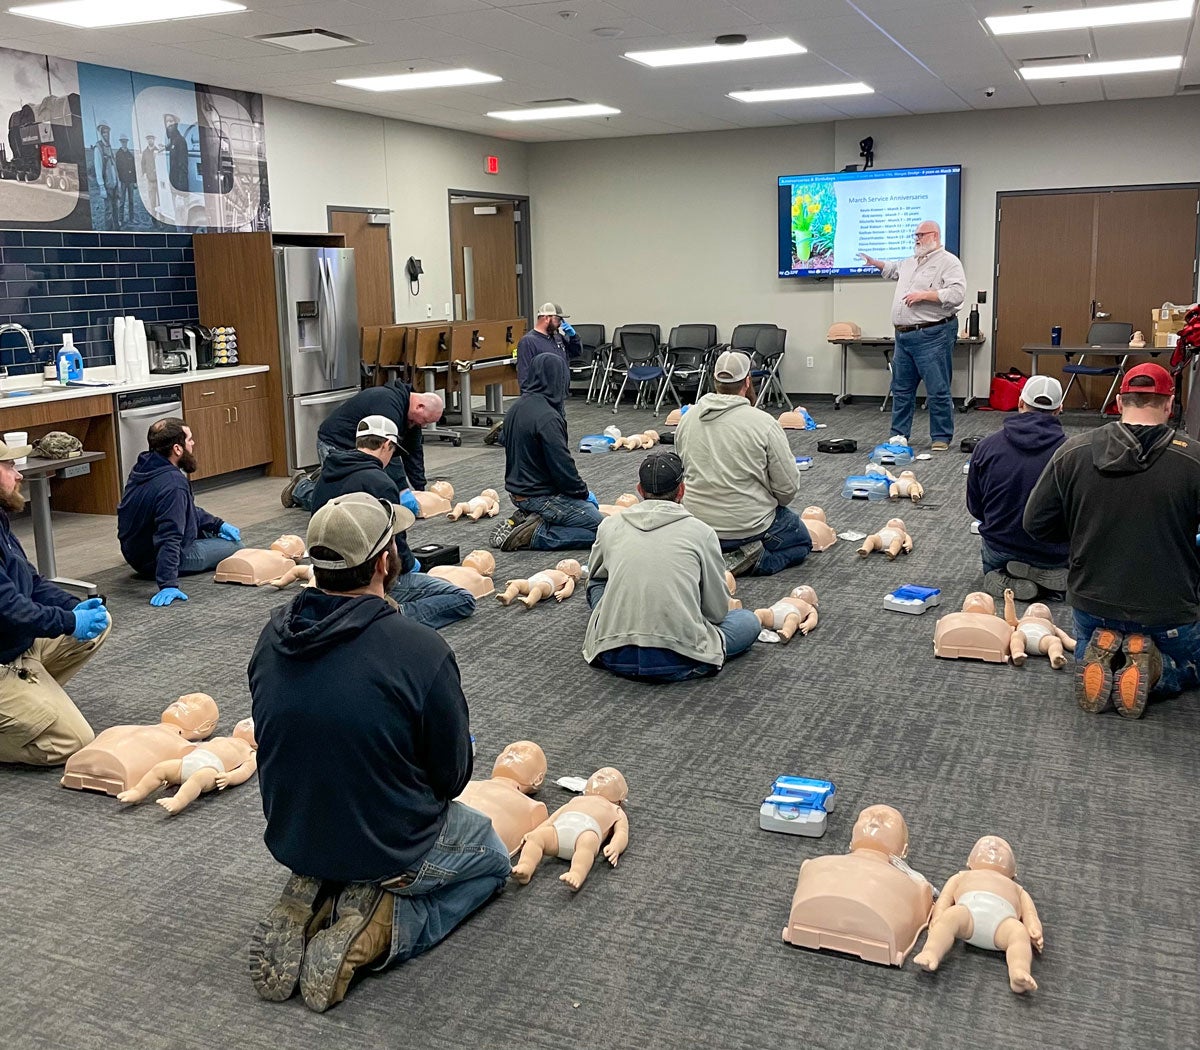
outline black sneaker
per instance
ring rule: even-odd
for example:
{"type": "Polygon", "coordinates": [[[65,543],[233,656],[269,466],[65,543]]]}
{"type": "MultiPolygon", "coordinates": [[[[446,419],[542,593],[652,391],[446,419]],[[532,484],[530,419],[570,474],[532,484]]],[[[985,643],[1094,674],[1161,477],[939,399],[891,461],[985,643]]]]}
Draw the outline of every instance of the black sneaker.
{"type": "Polygon", "coordinates": [[[1042,568],[1018,561],[1008,561],[1007,566],[1008,574],[1013,577],[1033,582],[1037,588],[1049,592],[1065,592],[1067,585],[1067,568],[1042,568]]]}
{"type": "Polygon", "coordinates": [[[983,578],[983,590],[990,595],[997,598],[1003,599],[1007,589],[1012,589],[1015,600],[1030,601],[1038,596],[1038,586],[1028,579],[1014,577],[1001,570],[995,570],[985,574],[983,578]]]}
{"type": "Polygon", "coordinates": [[[252,983],[261,998],[271,1001],[284,1001],[294,994],[298,981],[305,949],[310,937],[327,922],[331,915],[334,897],[326,885],[317,879],[292,873],[277,903],[256,928],[250,942],[249,965],[252,983]]]}
{"type": "Polygon", "coordinates": [[[282,505],[286,510],[300,506],[293,498],[294,491],[299,482],[308,478],[310,473],[302,470],[297,472],[287,484],[282,492],[280,497],[282,505]]]}
{"type": "Polygon", "coordinates": [[[724,553],[723,559],[726,570],[736,577],[749,573],[756,567],[763,551],[763,544],[759,541],[754,541],[724,553]]]}
{"type": "Polygon", "coordinates": [[[493,530],[490,540],[492,546],[503,551],[513,551],[529,547],[533,535],[543,519],[538,515],[517,510],[493,530]]]}

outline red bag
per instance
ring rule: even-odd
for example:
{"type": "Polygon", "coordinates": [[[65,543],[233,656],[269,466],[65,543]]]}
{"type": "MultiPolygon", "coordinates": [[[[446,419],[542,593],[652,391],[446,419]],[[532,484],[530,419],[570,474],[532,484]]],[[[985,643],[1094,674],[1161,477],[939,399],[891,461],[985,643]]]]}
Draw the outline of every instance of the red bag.
{"type": "Polygon", "coordinates": [[[995,374],[991,382],[989,401],[989,408],[998,411],[1012,411],[1017,409],[1021,391],[1029,378],[1015,368],[1010,368],[1009,372],[995,374]]]}

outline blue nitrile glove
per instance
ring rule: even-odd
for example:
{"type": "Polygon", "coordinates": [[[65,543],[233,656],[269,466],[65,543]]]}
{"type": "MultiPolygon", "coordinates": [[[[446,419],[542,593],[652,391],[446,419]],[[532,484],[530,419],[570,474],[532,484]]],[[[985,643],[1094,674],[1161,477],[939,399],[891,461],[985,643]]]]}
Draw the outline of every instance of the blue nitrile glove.
{"type": "Polygon", "coordinates": [[[76,625],[71,635],[76,639],[82,641],[91,640],[99,636],[108,626],[110,622],[110,617],[99,598],[90,598],[78,604],[73,611],[76,625]]]}
{"type": "Polygon", "coordinates": [[[420,517],[420,505],[416,499],[415,495],[411,489],[405,489],[400,495],[400,503],[416,517],[420,517]]]}
{"type": "Polygon", "coordinates": [[[560,321],[560,331],[569,339],[576,337],[576,331],[566,319],[560,321]]]}
{"type": "Polygon", "coordinates": [[[235,542],[240,542],[241,538],[241,534],[239,529],[231,524],[227,523],[223,523],[219,530],[218,536],[223,539],[235,542]]]}
{"type": "Polygon", "coordinates": [[[589,490],[586,501],[594,506],[598,508],[599,504],[598,499],[594,493],[589,490]]]}
{"type": "Polygon", "coordinates": [[[151,606],[160,607],[166,606],[177,600],[188,601],[188,596],[177,587],[164,587],[155,594],[150,600],[151,606]]]}
{"type": "Polygon", "coordinates": [[[817,425],[806,409],[801,408],[800,413],[804,422],[806,431],[807,430],[817,429],[817,425]]]}
{"type": "Polygon", "coordinates": [[[420,561],[414,557],[414,563],[413,567],[409,572],[415,573],[420,572],[422,568],[420,561]]]}

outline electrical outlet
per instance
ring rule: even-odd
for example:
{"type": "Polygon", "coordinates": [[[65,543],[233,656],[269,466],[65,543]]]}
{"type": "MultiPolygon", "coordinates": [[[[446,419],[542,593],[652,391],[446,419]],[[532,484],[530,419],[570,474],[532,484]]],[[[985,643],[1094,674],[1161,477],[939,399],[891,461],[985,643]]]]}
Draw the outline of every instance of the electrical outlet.
{"type": "Polygon", "coordinates": [[[433,314],[433,305],[426,303],[426,312],[427,318],[432,318],[433,314]]]}
{"type": "Polygon", "coordinates": [[[810,368],[814,367],[814,357],[810,355],[806,357],[806,367],[810,368]]]}

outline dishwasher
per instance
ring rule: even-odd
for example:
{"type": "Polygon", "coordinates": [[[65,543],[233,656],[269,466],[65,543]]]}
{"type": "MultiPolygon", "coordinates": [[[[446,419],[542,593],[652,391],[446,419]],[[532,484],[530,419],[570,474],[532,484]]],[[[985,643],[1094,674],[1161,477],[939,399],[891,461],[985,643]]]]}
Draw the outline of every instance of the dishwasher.
{"type": "Polygon", "coordinates": [[[141,453],[148,450],[147,432],[150,425],[157,419],[183,416],[182,387],[174,386],[117,394],[118,439],[122,484],[128,476],[141,453]]]}

